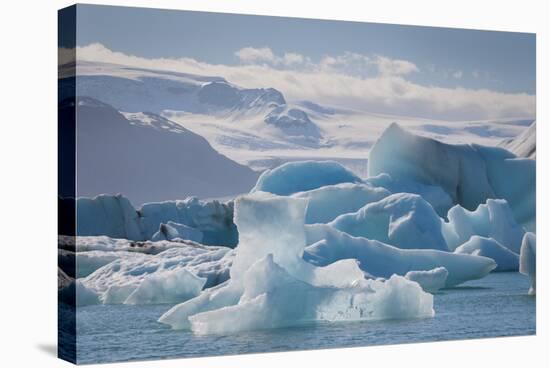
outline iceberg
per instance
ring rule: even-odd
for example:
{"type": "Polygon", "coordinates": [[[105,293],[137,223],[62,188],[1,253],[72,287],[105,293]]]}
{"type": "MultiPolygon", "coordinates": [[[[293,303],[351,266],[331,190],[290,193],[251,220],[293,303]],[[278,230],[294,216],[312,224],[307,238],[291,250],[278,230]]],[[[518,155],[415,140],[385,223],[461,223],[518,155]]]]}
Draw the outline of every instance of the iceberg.
{"type": "Polygon", "coordinates": [[[81,236],[85,236],[104,235],[113,238],[122,238],[134,240],[143,240],[142,234],[138,224],[138,214],[128,199],[120,195],[111,196],[109,195],[99,195],[93,198],[78,198],[76,204],[77,230],[77,234],[81,236]]]}
{"type": "Polygon", "coordinates": [[[126,239],[114,239],[107,236],[79,236],[75,237],[69,236],[60,236],[58,242],[60,249],[75,252],[89,252],[93,251],[114,252],[123,252],[140,253],[153,255],[158,254],[172,248],[184,248],[190,246],[197,246],[197,243],[189,241],[159,241],[155,242],[147,241],[134,241],[126,239]]]}
{"type": "Polygon", "coordinates": [[[513,154],[501,148],[476,145],[455,145],[447,144],[425,137],[415,136],[394,123],[388,127],[377,141],[369,153],[368,168],[369,177],[384,173],[388,174],[395,180],[415,181],[423,184],[439,186],[452,198],[452,202],[472,211],[489,198],[504,198],[509,204],[517,222],[529,230],[535,230],[535,210],[536,164],[535,160],[519,159],[513,154]]]}
{"type": "Polygon", "coordinates": [[[524,132],[517,137],[509,139],[503,141],[498,145],[515,154],[516,156],[525,158],[536,159],[536,121],[534,121],[524,132]]]}
{"type": "Polygon", "coordinates": [[[158,231],[151,237],[151,241],[170,240],[178,239],[182,240],[185,239],[194,241],[199,243],[202,242],[203,236],[202,232],[200,230],[181,224],[170,221],[169,220],[167,224],[161,224],[158,231]]]}
{"type": "MultiPolygon", "coordinates": [[[[136,254],[140,257],[120,257],[96,270],[87,276],[78,280],[87,289],[93,291],[97,296],[97,302],[105,304],[151,304],[178,303],[198,295],[203,288],[212,286],[225,282],[229,277],[229,270],[233,257],[233,253],[229,248],[221,247],[209,247],[196,244],[184,246],[180,245],[157,254],[136,254]]],[[[125,254],[129,252],[109,252],[125,254]]]]}
{"type": "Polygon", "coordinates": [[[450,210],[447,216],[449,222],[442,222],[443,235],[445,238],[449,249],[452,251],[475,235],[493,239],[513,252],[519,254],[522,239],[525,233],[524,229],[517,223],[507,202],[501,199],[488,199],[485,204],[480,204],[475,211],[470,211],[457,205],[450,210]]]}
{"type": "Polygon", "coordinates": [[[200,200],[195,197],[190,197],[184,200],[169,201],[154,203],[147,203],[137,210],[139,214],[139,224],[145,239],[151,239],[159,229],[162,224],[174,223],[170,227],[176,227],[183,231],[182,225],[193,229],[187,229],[181,233],[179,237],[187,235],[196,239],[199,235],[198,231],[202,232],[202,238],[201,243],[208,245],[219,245],[232,246],[236,245],[238,236],[235,225],[233,223],[233,208],[231,202],[227,203],[223,203],[217,200],[207,201],[200,200]]]}
{"type": "Polygon", "coordinates": [[[429,294],[423,293],[419,285],[398,276],[394,276],[385,282],[374,280],[365,280],[353,287],[347,288],[316,287],[295,278],[274,262],[272,255],[268,255],[248,269],[244,278],[243,292],[237,304],[214,310],[198,313],[189,317],[190,324],[192,331],[198,334],[226,334],[240,331],[282,327],[318,321],[341,321],[419,318],[433,316],[433,297],[429,294]]]}
{"type": "Polygon", "coordinates": [[[100,268],[118,259],[133,260],[143,260],[148,257],[143,253],[124,251],[107,251],[93,250],[95,251],[81,252],[77,252],[71,255],[76,258],[77,267],[75,267],[76,271],[76,278],[82,278],[88,276],[100,268]]]}
{"type": "Polygon", "coordinates": [[[441,289],[445,287],[447,276],[448,278],[448,271],[443,267],[439,267],[432,270],[426,271],[410,271],[405,274],[405,278],[412,281],[416,282],[427,292],[434,293],[441,289]]]}
{"type": "Polygon", "coordinates": [[[392,193],[410,193],[419,195],[431,205],[440,217],[446,217],[448,211],[453,205],[453,200],[440,186],[423,184],[412,180],[401,179],[399,180],[395,180],[389,175],[384,173],[365,179],[365,183],[370,184],[376,187],[381,187],[386,189],[392,193]]]}
{"type": "Polygon", "coordinates": [[[529,295],[536,295],[536,235],[530,232],[525,234],[522,243],[520,254],[519,272],[526,275],[530,277],[531,285],[529,291],[529,295]]]}
{"type": "Polygon", "coordinates": [[[497,266],[494,270],[496,272],[501,272],[518,271],[519,263],[519,256],[502,245],[497,241],[491,238],[482,237],[475,235],[470,238],[470,240],[455,249],[454,253],[477,255],[487,257],[492,259],[496,262],[497,266]]]}
{"type": "Polygon", "coordinates": [[[379,200],[391,194],[387,189],[366,184],[343,183],[339,184],[326,186],[308,191],[296,193],[291,196],[295,198],[303,198],[308,200],[306,216],[306,224],[319,223],[326,223],[334,220],[337,216],[351,212],[355,212],[365,205],[379,200]]]}
{"type": "Polygon", "coordinates": [[[146,203],[136,210],[127,198],[121,195],[100,195],[93,198],[78,198],[76,203],[77,211],[77,235],[82,236],[104,236],[117,239],[127,239],[136,241],[159,240],[170,240],[177,239],[198,241],[207,245],[215,245],[236,246],[238,235],[233,220],[233,207],[232,202],[224,203],[216,200],[205,201],[192,197],[182,200],[146,203]]]}
{"type": "Polygon", "coordinates": [[[355,259],[359,261],[360,269],[374,277],[390,278],[393,274],[405,276],[409,271],[429,271],[439,267],[444,267],[448,273],[445,283],[445,287],[453,287],[469,280],[479,279],[485,276],[497,266],[493,259],[484,257],[430,249],[401,249],[381,242],[360,237],[355,237],[335,229],[326,224],[306,225],[307,240],[308,246],[305,250],[303,258],[314,265],[325,266],[337,261],[345,259],[355,259]]]}
{"type": "Polygon", "coordinates": [[[377,240],[404,249],[430,249],[449,250],[442,234],[441,226],[441,220],[431,205],[418,195],[407,193],[399,193],[388,196],[377,202],[368,204],[355,213],[341,215],[328,224],[334,228],[354,236],[377,240]]]}
{"type": "Polygon", "coordinates": [[[362,180],[352,172],[340,164],[334,161],[299,161],[295,162],[289,162],[275,168],[263,172],[251,192],[261,191],[283,196],[287,196],[295,193],[307,191],[329,185],[333,185],[343,183],[362,183],[362,180]]]}
{"type": "Polygon", "coordinates": [[[170,325],[173,329],[190,329],[197,334],[224,333],[294,325],[322,320],[327,321],[433,317],[433,296],[423,291],[419,285],[400,276],[393,276],[386,280],[367,280],[355,260],[343,260],[324,267],[317,267],[305,262],[302,256],[306,242],[304,227],[307,200],[299,198],[281,197],[262,192],[256,192],[250,195],[239,197],[235,203],[235,221],[239,230],[239,243],[235,250],[236,255],[230,271],[231,277],[226,283],[204,291],[197,297],[175,306],[160,317],[159,322],[170,325]]]}

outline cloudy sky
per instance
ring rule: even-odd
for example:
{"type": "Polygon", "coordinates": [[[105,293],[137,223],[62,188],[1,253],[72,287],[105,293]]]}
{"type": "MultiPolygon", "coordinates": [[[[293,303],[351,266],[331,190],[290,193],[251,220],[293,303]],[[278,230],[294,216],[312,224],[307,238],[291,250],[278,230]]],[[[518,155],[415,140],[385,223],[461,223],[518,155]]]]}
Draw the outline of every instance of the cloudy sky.
{"type": "Polygon", "coordinates": [[[535,35],[523,33],[498,32],[330,21],[129,8],[79,5],[77,43],[79,60],[113,62],[135,66],[225,77],[228,81],[244,87],[273,87],[282,91],[289,100],[312,100],[319,103],[380,113],[452,120],[476,120],[535,116],[535,35]]]}

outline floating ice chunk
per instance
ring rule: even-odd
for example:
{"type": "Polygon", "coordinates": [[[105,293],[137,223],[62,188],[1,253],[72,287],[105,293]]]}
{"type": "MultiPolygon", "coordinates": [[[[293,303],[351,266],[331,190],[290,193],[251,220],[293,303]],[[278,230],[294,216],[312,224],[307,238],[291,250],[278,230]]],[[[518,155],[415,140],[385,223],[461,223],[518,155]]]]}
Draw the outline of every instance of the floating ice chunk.
{"type": "Polygon", "coordinates": [[[136,252],[120,251],[105,251],[96,250],[92,251],[75,253],[77,267],[75,267],[76,271],[76,277],[79,278],[85,277],[96,271],[98,269],[116,260],[121,259],[143,260],[147,257],[145,254],[136,252]]]}
{"type": "Polygon", "coordinates": [[[477,235],[488,238],[492,238],[513,252],[519,254],[522,239],[525,232],[522,227],[518,225],[508,204],[505,200],[488,199],[486,204],[482,204],[474,211],[469,211],[457,205],[450,210],[448,214],[448,222],[443,222],[442,226],[445,239],[450,250],[453,250],[470,239],[472,236],[477,235]]]}
{"type": "Polygon", "coordinates": [[[200,230],[181,224],[170,221],[169,220],[167,224],[161,224],[158,231],[154,234],[151,239],[153,241],[166,240],[183,239],[190,240],[201,243],[203,235],[200,230]]]}
{"type": "Polygon", "coordinates": [[[374,239],[404,249],[433,249],[448,250],[447,245],[441,231],[441,220],[434,210],[432,206],[418,195],[407,193],[400,193],[391,195],[377,202],[368,204],[355,213],[341,215],[331,222],[331,226],[350,235],[374,239]]]}
{"type": "Polygon", "coordinates": [[[498,264],[494,271],[497,272],[518,271],[519,263],[519,256],[502,245],[494,239],[482,237],[475,235],[470,238],[470,240],[455,249],[455,253],[476,255],[491,258],[498,264]]]}
{"type": "Polygon", "coordinates": [[[124,238],[134,240],[142,240],[143,238],[138,223],[138,214],[129,201],[129,200],[121,195],[112,196],[106,195],[100,195],[93,198],[79,198],[76,202],[77,220],[77,235],[84,236],[105,235],[114,238],[124,238]]]}
{"type": "Polygon", "coordinates": [[[517,221],[527,228],[534,228],[535,210],[535,161],[527,159],[516,159],[513,154],[501,148],[472,145],[450,145],[428,138],[413,135],[394,123],[380,137],[369,153],[368,168],[369,177],[387,172],[394,180],[407,180],[440,187],[452,198],[452,202],[472,211],[489,198],[502,198],[507,200],[517,221]]]}
{"type": "Polygon", "coordinates": [[[362,180],[339,163],[332,161],[300,161],[296,162],[289,162],[271,170],[267,170],[261,175],[251,192],[262,191],[280,195],[290,195],[298,192],[307,191],[329,185],[344,183],[361,183],[362,180]]]}
{"type": "Polygon", "coordinates": [[[79,306],[92,305],[99,304],[99,300],[98,296],[96,292],[88,288],[79,280],[75,280],[74,284],[75,286],[76,300],[76,304],[79,306]]]}
{"type": "Polygon", "coordinates": [[[496,267],[496,263],[491,259],[485,257],[451,253],[444,251],[425,249],[402,249],[374,240],[358,237],[354,237],[326,225],[317,224],[306,226],[308,246],[305,251],[303,256],[305,260],[315,265],[324,266],[343,259],[357,259],[362,270],[375,277],[389,278],[392,274],[405,275],[410,271],[428,271],[442,266],[449,272],[445,283],[445,287],[452,287],[469,280],[482,278],[496,267]]]}
{"type": "Polygon", "coordinates": [[[432,205],[440,217],[446,217],[448,211],[453,205],[452,199],[441,187],[433,185],[428,185],[413,181],[404,179],[398,180],[394,180],[390,175],[383,173],[365,180],[366,183],[371,184],[377,187],[382,187],[388,190],[392,193],[411,193],[420,195],[425,200],[432,205]]]}
{"type": "MultiPolygon", "coordinates": [[[[201,231],[202,235],[201,243],[208,245],[218,245],[233,246],[237,244],[238,234],[233,223],[233,207],[231,202],[223,203],[216,200],[210,201],[204,201],[200,200],[195,197],[190,197],[184,200],[170,201],[155,203],[145,203],[138,211],[140,217],[139,222],[145,239],[151,239],[159,229],[162,224],[167,224],[170,222],[186,226],[201,231]]],[[[193,232],[192,237],[198,237],[198,233],[193,232]]],[[[187,229],[186,233],[191,233],[187,229]]],[[[173,223],[171,226],[176,227],[173,223]]]]}
{"type": "Polygon", "coordinates": [[[403,278],[395,276],[386,282],[365,279],[360,285],[352,288],[341,288],[316,287],[290,276],[286,270],[275,263],[272,256],[268,255],[249,268],[244,278],[244,292],[236,305],[196,314],[189,317],[192,331],[199,334],[228,333],[249,330],[280,327],[322,320],[326,321],[392,319],[432,317],[434,313],[433,308],[433,298],[430,294],[424,293],[417,284],[409,282],[403,278]]]}
{"type": "Polygon", "coordinates": [[[104,236],[79,236],[75,237],[67,236],[59,236],[59,248],[74,252],[105,251],[128,252],[150,254],[157,254],[172,248],[183,248],[198,245],[190,241],[179,241],[175,242],[167,241],[160,241],[156,242],[146,241],[134,241],[126,239],[115,239],[104,236]]]}
{"type": "Polygon", "coordinates": [[[331,221],[339,215],[356,211],[365,205],[369,203],[375,202],[391,194],[386,189],[365,184],[343,183],[341,184],[326,186],[308,191],[293,194],[292,197],[308,199],[308,203],[306,215],[306,224],[317,223],[326,223],[331,221]]]}
{"type": "Polygon", "coordinates": [[[235,203],[235,220],[239,230],[239,244],[235,250],[236,254],[231,270],[231,279],[225,284],[202,292],[199,296],[174,307],[161,316],[159,321],[176,329],[190,328],[196,333],[229,333],[239,331],[292,325],[321,320],[333,321],[342,320],[401,318],[416,318],[433,316],[433,297],[422,290],[418,284],[397,276],[385,281],[365,279],[355,260],[342,261],[323,267],[316,267],[305,262],[302,258],[305,241],[304,224],[307,201],[299,198],[279,197],[263,192],[256,193],[238,198],[235,203]]]}
{"type": "Polygon", "coordinates": [[[203,290],[201,294],[194,298],[173,307],[162,315],[158,321],[161,323],[169,325],[174,329],[190,329],[190,324],[189,317],[200,313],[218,309],[237,304],[242,294],[242,284],[228,280],[227,282],[212,288],[203,290]]]}
{"type": "Polygon", "coordinates": [[[519,272],[526,275],[530,277],[531,281],[531,285],[529,291],[530,295],[536,295],[536,235],[530,232],[525,234],[522,243],[520,255],[519,272]]]}
{"type": "Polygon", "coordinates": [[[445,288],[446,280],[448,276],[448,271],[443,267],[439,267],[432,270],[426,271],[410,271],[405,274],[405,278],[412,281],[417,282],[421,286],[424,291],[432,293],[436,292],[440,289],[445,288]]]}
{"type": "Polygon", "coordinates": [[[162,269],[144,278],[137,288],[130,294],[124,302],[124,304],[148,304],[175,303],[187,300],[199,294],[203,287],[206,280],[195,275],[184,268],[173,270],[162,269]]]}
{"type": "Polygon", "coordinates": [[[229,270],[233,255],[229,248],[219,247],[209,247],[195,244],[184,247],[172,248],[155,255],[143,255],[139,258],[118,259],[100,268],[82,280],[83,285],[97,294],[101,302],[105,304],[120,304],[177,303],[198,295],[204,286],[212,286],[226,281],[229,277],[229,270]]]}
{"type": "MultiPolygon", "coordinates": [[[[58,298],[60,302],[70,305],[82,306],[99,304],[100,302],[98,296],[94,291],[87,288],[80,280],[76,280],[66,276],[63,272],[63,276],[60,277],[68,277],[63,280],[63,286],[58,289],[58,298]]],[[[60,270],[60,276],[63,271],[60,270]]]]}
{"type": "Polygon", "coordinates": [[[330,268],[314,267],[303,260],[302,256],[306,243],[304,225],[307,200],[303,199],[277,196],[264,192],[256,192],[247,196],[239,197],[236,201],[240,209],[235,215],[235,222],[239,230],[239,243],[234,261],[230,271],[232,279],[240,279],[252,264],[270,254],[274,257],[275,262],[286,269],[293,276],[304,281],[312,283],[322,280],[322,286],[340,286],[347,283],[351,283],[364,276],[355,262],[349,263],[343,266],[347,268],[346,272],[337,274],[330,268]],[[327,284],[330,280],[334,281],[333,285],[327,284]]]}
{"type": "MultiPolygon", "coordinates": [[[[208,201],[203,201],[193,197],[182,200],[153,203],[146,203],[140,208],[136,210],[126,198],[120,195],[115,196],[101,195],[92,199],[88,198],[80,198],[76,201],[78,236],[107,236],[111,238],[120,238],[141,241],[151,240],[162,224],[167,224],[181,232],[180,238],[195,240],[199,239],[199,230],[202,234],[201,243],[208,245],[220,245],[233,246],[237,244],[238,235],[233,220],[233,202],[223,203],[216,200],[208,201]]],[[[157,234],[157,239],[160,239],[162,234],[157,234]]]]}

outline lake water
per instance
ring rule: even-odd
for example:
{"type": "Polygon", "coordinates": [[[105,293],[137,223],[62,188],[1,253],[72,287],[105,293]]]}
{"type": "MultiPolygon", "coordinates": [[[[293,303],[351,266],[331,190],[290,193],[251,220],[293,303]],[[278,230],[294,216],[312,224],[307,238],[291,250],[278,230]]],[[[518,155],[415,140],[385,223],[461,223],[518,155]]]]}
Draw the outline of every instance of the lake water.
{"type": "Polygon", "coordinates": [[[224,336],[196,336],[188,331],[175,331],[157,322],[159,316],[169,309],[171,305],[138,306],[106,305],[80,307],[77,313],[77,347],[79,363],[92,363],[118,361],[159,359],[266,352],[362,346],[508,336],[536,334],[535,297],[528,296],[529,279],[519,273],[494,273],[480,280],[471,281],[456,288],[440,291],[434,298],[435,317],[427,319],[394,321],[327,323],[296,327],[240,333],[224,336]]]}

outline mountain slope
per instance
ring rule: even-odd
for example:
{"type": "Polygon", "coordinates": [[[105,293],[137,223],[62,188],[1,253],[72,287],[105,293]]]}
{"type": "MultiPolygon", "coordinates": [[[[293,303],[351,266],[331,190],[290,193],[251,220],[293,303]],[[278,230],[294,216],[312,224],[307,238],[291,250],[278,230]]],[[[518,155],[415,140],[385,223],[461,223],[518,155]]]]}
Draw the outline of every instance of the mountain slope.
{"type": "MultiPolygon", "coordinates": [[[[146,202],[182,198],[189,196],[208,197],[221,197],[247,192],[253,187],[258,176],[256,172],[231,160],[215,151],[204,138],[162,117],[152,113],[121,113],[109,105],[89,97],[79,97],[77,103],[77,196],[92,196],[103,193],[113,194],[122,193],[136,205],[146,202]]],[[[60,114],[68,114],[71,110],[68,105],[75,100],[61,103],[60,114]]]]}

